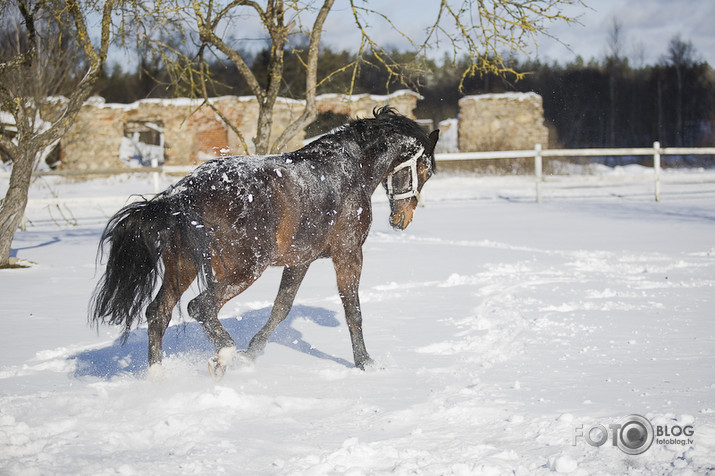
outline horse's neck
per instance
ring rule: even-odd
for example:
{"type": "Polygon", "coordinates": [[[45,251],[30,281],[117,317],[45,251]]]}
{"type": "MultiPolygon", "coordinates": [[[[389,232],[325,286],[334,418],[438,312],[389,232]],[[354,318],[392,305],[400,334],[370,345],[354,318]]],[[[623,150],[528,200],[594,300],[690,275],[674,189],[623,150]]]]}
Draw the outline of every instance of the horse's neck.
{"type": "MultiPolygon", "coordinates": [[[[386,146],[384,132],[377,130],[372,130],[365,134],[361,140],[356,140],[352,138],[346,140],[342,136],[341,151],[340,156],[349,161],[356,167],[355,172],[359,181],[372,193],[386,178],[391,171],[397,157],[396,152],[399,148],[398,144],[388,142],[386,146]]],[[[408,141],[415,139],[397,136],[393,140],[408,141]]]]}
{"type": "Polygon", "coordinates": [[[367,175],[368,186],[374,191],[387,177],[388,174],[393,170],[395,161],[398,158],[394,151],[398,149],[391,143],[388,147],[370,147],[366,148],[367,152],[364,160],[369,163],[369,171],[367,175]]]}
{"type": "Polygon", "coordinates": [[[386,177],[389,172],[392,160],[386,152],[374,149],[363,151],[358,167],[358,173],[366,186],[372,194],[375,190],[386,177]]]}

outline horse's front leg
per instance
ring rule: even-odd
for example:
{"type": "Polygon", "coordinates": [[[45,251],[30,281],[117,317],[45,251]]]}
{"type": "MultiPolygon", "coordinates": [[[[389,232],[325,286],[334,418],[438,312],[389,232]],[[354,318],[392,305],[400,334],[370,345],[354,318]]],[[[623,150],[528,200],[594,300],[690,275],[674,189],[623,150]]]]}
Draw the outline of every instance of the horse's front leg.
{"type": "Polygon", "coordinates": [[[252,359],[258,356],[264,349],[270,336],[275,329],[287,316],[291,308],[300,285],[306,274],[310,264],[287,266],[284,269],[278,294],[273,305],[269,319],[250,341],[246,354],[252,359]]]}
{"type": "Polygon", "coordinates": [[[361,275],[363,260],[361,247],[350,252],[346,252],[333,254],[333,261],[336,272],[338,289],[344,308],[346,321],[349,329],[352,344],[355,366],[363,371],[366,365],[373,363],[365,347],[362,327],[362,318],[359,297],[359,283],[361,275]]]}

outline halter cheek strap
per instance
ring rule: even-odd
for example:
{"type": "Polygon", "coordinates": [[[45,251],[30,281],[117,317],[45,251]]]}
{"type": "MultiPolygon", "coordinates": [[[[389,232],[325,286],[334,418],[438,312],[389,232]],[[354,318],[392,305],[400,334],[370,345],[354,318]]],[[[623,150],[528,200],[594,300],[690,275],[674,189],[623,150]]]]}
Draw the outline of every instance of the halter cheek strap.
{"type": "Polygon", "coordinates": [[[389,197],[393,200],[398,200],[415,197],[419,200],[418,181],[417,162],[424,152],[424,148],[420,147],[416,154],[414,155],[408,160],[397,165],[387,176],[387,189],[389,197]],[[411,175],[410,180],[410,189],[405,192],[395,194],[393,186],[393,175],[399,171],[409,166],[411,175]]]}

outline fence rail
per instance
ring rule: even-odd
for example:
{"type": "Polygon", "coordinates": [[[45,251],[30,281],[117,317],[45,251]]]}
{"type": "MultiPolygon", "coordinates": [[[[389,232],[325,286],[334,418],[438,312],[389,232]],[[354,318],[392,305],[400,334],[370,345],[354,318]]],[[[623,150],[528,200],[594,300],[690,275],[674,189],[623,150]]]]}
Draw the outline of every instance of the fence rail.
{"type": "Polygon", "coordinates": [[[542,149],[541,144],[536,144],[533,149],[509,151],[476,152],[462,153],[436,154],[434,159],[441,161],[479,160],[494,159],[534,158],[536,200],[539,204],[542,199],[543,157],[598,157],[621,156],[653,156],[653,169],[654,195],[655,201],[660,201],[661,157],[667,155],[715,155],[715,147],[700,147],[696,148],[676,147],[670,147],[662,148],[657,140],[651,148],[598,148],[576,149],[542,149]]]}
{"type": "MultiPolygon", "coordinates": [[[[529,158],[534,159],[534,179],[536,200],[539,204],[542,200],[543,168],[543,157],[602,157],[625,156],[653,156],[653,169],[654,197],[656,202],[660,200],[661,157],[669,155],[715,155],[715,147],[700,147],[696,148],[676,147],[670,147],[662,148],[659,142],[654,142],[653,147],[639,148],[598,148],[576,149],[543,149],[539,143],[532,149],[519,150],[436,154],[435,158],[438,162],[447,161],[481,160],[500,159],[529,158]]],[[[155,161],[151,167],[91,170],[64,170],[36,172],[33,176],[71,176],[110,175],[132,173],[149,173],[154,175],[154,192],[159,193],[159,174],[166,173],[187,173],[193,170],[196,166],[159,166],[155,161]]],[[[53,204],[78,203],[84,201],[97,201],[97,197],[91,198],[72,198],[30,199],[29,204],[53,204]]],[[[10,173],[0,173],[0,179],[9,178],[10,173]]],[[[117,197],[106,197],[108,201],[117,197]]]]}

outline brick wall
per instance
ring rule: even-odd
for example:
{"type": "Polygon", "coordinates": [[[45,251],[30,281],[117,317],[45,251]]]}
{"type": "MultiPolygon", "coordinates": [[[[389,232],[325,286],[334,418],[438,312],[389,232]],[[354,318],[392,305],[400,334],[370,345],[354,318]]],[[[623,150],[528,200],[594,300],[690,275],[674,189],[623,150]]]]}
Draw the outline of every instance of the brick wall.
{"type": "Polygon", "coordinates": [[[489,94],[463,97],[459,102],[460,113],[459,120],[458,143],[460,152],[476,151],[532,149],[537,142],[546,148],[549,142],[549,134],[544,122],[542,99],[540,95],[531,92],[523,93],[489,94]]]}
{"type": "MultiPolygon", "coordinates": [[[[91,98],[82,108],[74,125],[62,140],[61,147],[63,168],[80,170],[125,167],[118,155],[125,124],[130,121],[154,121],[164,124],[164,158],[167,165],[195,164],[210,157],[229,154],[243,155],[253,153],[252,144],[258,118],[258,104],[255,97],[227,96],[213,99],[213,105],[234,123],[246,140],[249,150],[245,151],[236,135],[225,125],[214,111],[207,107],[198,108],[202,102],[186,99],[146,99],[128,105],[106,104],[99,98],[91,98]]],[[[460,113],[458,128],[458,150],[462,152],[488,150],[530,149],[537,143],[548,146],[549,134],[544,122],[541,96],[534,93],[507,93],[464,97],[459,101],[460,113]]],[[[355,117],[371,117],[374,108],[389,105],[408,117],[414,118],[413,111],[420,96],[413,91],[400,91],[387,96],[370,95],[366,94],[349,96],[333,94],[320,95],[316,100],[320,112],[330,111],[355,117]]],[[[302,101],[279,98],[274,109],[273,140],[302,113],[304,106],[302,101]]],[[[302,147],[303,136],[301,132],[288,144],[287,151],[302,147]]]]}
{"type": "MultiPolygon", "coordinates": [[[[80,170],[127,167],[118,157],[125,123],[132,121],[160,122],[164,124],[165,164],[170,165],[196,164],[205,159],[221,155],[232,154],[241,155],[253,153],[252,140],[255,136],[258,117],[258,104],[255,97],[227,96],[213,99],[214,106],[234,124],[244,137],[250,150],[245,151],[237,136],[229,129],[212,109],[207,107],[199,108],[201,101],[185,99],[144,99],[131,104],[107,104],[100,98],[91,98],[82,108],[74,125],[61,141],[62,168],[80,170]]],[[[413,91],[399,91],[388,96],[365,95],[350,96],[327,94],[316,98],[320,112],[331,111],[347,114],[353,117],[371,117],[373,108],[388,105],[395,107],[401,113],[414,119],[413,111],[420,96],[413,91]]],[[[289,123],[297,119],[304,109],[304,102],[279,97],[274,110],[272,140],[276,139],[289,123]]],[[[297,134],[288,145],[287,150],[294,150],[302,146],[303,134],[297,134]]]]}

